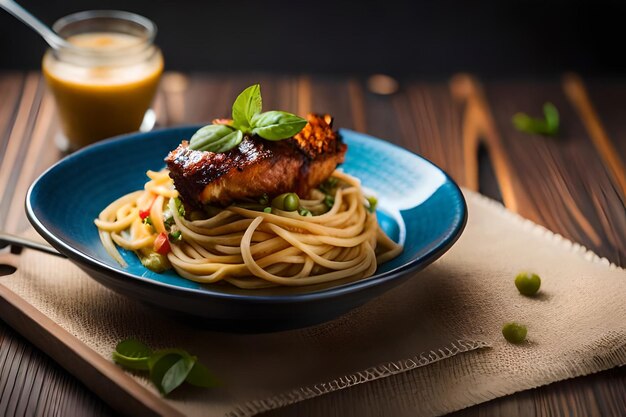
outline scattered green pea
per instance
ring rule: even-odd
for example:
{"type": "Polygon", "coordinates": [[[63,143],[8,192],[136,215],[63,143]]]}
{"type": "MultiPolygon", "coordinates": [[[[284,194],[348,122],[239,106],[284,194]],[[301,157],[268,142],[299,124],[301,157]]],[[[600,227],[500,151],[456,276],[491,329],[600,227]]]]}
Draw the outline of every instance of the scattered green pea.
{"type": "Polygon", "coordinates": [[[517,275],[515,279],[515,285],[520,293],[527,296],[532,296],[537,293],[540,287],[541,283],[541,279],[537,274],[533,273],[526,272],[522,272],[517,275]]]}
{"type": "Polygon", "coordinates": [[[336,188],[339,182],[339,181],[336,177],[331,177],[327,179],[327,180],[320,184],[319,189],[325,194],[333,195],[336,188]]]}
{"type": "Polygon", "coordinates": [[[300,201],[298,196],[294,193],[290,193],[285,197],[284,202],[284,209],[287,211],[296,211],[299,207],[300,201]]]}
{"type": "Polygon", "coordinates": [[[164,224],[167,226],[171,226],[175,224],[175,221],[173,217],[170,212],[167,212],[167,214],[164,219],[164,224]]]}
{"type": "Polygon", "coordinates": [[[175,242],[180,241],[182,238],[182,233],[180,230],[176,230],[176,231],[169,233],[168,236],[170,241],[175,242]]]}
{"type": "Polygon", "coordinates": [[[289,211],[296,211],[300,205],[300,201],[298,195],[294,193],[285,193],[275,197],[272,201],[272,207],[282,210],[289,211]]]}
{"type": "Polygon", "coordinates": [[[368,196],[366,198],[368,202],[368,208],[367,206],[368,211],[372,213],[376,211],[376,209],[378,202],[377,198],[373,196],[368,196]]]}
{"type": "Polygon", "coordinates": [[[287,194],[288,193],[283,193],[285,194],[281,194],[271,200],[271,207],[276,208],[282,210],[284,209],[284,200],[287,194]]]}
{"type": "Polygon", "coordinates": [[[143,266],[157,273],[161,273],[170,268],[170,264],[167,257],[155,252],[153,252],[148,255],[139,257],[143,266]]]}
{"type": "Polygon", "coordinates": [[[505,324],[502,328],[502,333],[504,337],[508,342],[516,344],[520,344],[524,342],[526,338],[527,334],[527,330],[526,326],[514,322],[510,322],[505,324]]]}
{"type": "Polygon", "coordinates": [[[263,210],[264,213],[270,213],[272,212],[272,208],[270,207],[265,207],[263,210]]]}
{"type": "Polygon", "coordinates": [[[312,216],[312,215],[311,211],[305,208],[301,207],[298,210],[299,214],[302,216],[312,216]]]}

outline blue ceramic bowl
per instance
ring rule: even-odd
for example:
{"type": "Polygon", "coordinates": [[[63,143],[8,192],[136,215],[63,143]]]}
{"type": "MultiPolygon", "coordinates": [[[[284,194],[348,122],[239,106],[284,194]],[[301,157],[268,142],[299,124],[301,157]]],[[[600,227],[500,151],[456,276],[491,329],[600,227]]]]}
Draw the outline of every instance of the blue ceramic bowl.
{"type": "Polygon", "coordinates": [[[391,238],[404,244],[404,252],[395,259],[380,266],[374,276],[360,280],[350,280],[308,287],[244,290],[222,285],[203,285],[181,278],[173,270],[159,275],[143,267],[132,252],[122,252],[129,267],[123,268],[105,252],[93,221],[104,207],[123,194],[142,188],[146,180],[145,171],[164,168],[163,158],[185,138],[189,138],[198,127],[181,127],[127,135],[98,143],[65,158],[49,169],[32,184],[27,194],[26,209],[30,222],[47,241],[99,282],[117,292],[152,305],[163,311],[180,313],[200,317],[207,326],[232,331],[271,331],[302,327],[330,320],[372,299],[400,283],[441,256],[460,236],[466,222],[466,205],[458,186],[440,169],[425,159],[384,141],[348,130],[339,131],[349,147],[342,170],[361,179],[364,187],[375,192],[379,199],[378,213],[379,223],[391,238]]]}

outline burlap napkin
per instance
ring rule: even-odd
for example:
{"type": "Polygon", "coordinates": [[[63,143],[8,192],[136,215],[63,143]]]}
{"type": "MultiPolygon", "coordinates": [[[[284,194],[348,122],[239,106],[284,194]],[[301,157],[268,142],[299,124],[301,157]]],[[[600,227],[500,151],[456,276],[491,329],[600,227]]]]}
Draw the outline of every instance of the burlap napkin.
{"type": "MultiPolygon", "coordinates": [[[[571,377],[626,364],[626,272],[573,243],[511,213],[492,201],[466,190],[470,219],[462,237],[446,255],[402,286],[343,317],[323,325],[295,331],[260,335],[241,335],[211,332],[197,328],[194,323],[168,319],[154,310],[105,289],[67,261],[29,251],[23,253],[17,274],[0,278],[0,283],[22,297],[100,355],[109,358],[116,342],[132,335],[155,347],[181,347],[197,355],[223,381],[223,387],[211,390],[181,389],[164,401],[189,416],[212,415],[246,416],[292,404],[276,413],[290,415],[435,415],[453,411],[500,396],[571,377]],[[519,295],[512,281],[521,270],[535,271],[543,278],[541,293],[533,299],[519,295]],[[518,346],[507,343],[500,334],[502,323],[514,320],[528,325],[528,343],[518,346]]],[[[147,380],[134,376],[140,384],[149,386],[147,380]]]]}

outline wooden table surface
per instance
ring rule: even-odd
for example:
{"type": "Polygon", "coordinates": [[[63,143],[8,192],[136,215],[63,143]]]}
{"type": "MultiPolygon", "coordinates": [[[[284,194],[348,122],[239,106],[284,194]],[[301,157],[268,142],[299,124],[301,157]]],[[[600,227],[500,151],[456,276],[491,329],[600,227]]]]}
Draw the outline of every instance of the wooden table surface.
{"type": "MultiPolygon", "coordinates": [[[[463,74],[436,83],[402,79],[399,92],[389,95],[376,95],[369,90],[365,79],[347,77],[250,74],[245,75],[168,73],[164,77],[154,108],[159,126],[206,122],[217,116],[227,116],[231,102],[237,93],[253,82],[261,82],[265,107],[283,109],[302,114],[309,111],[326,112],[335,116],[336,125],[364,132],[387,139],[424,156],[448,171],[458,183],[500,200],[512,210],[592,250],[616,264],[626,267],[626,106],[626,82],[617,80],[584,80],[572,74],[548,80],[484,82],[463,74]],[[556,138],[549,138],[521,133],[512,128],[511,116],[520,110],[538,116],[545,101],[553,102],[561,113],[561,132],[556,138]]],[[[39,174],[62,156],[53,143],[59,130],[54,104],[39,73],[0,73],[0,230],[12,233],[24,233],[30,227],[23,210],[26,189],[39,174]]],[[[0,321],[0,415],[116,415],[112,410],[78,381],[4,323],[0,321]]],[[[626,415],[626,366],[612,370],[557,383],[498,399],[457,412],[454,416],[608,416],[626,415]]],[[[9,273],[9,268],[0,266],[0,273],[9,273]]],[[[288,408],[275,414],[290,415],[288,408]]]]}

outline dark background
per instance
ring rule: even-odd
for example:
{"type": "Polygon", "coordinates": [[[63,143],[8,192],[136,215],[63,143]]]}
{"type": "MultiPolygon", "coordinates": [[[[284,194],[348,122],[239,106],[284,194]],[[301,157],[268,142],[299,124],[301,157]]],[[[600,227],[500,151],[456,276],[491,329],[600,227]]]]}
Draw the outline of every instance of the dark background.
{"type": "MultiPolygon", "coordinates": [[[[372,2],[336,2],[324,0],[302,2],[270,0],[243,1],[91,0],[66,0],[62,1],[20,0],[21,4],[47,24],[69,13],[90,9],[120,9],[136,12],[154,20],[160,29],[157,42],[163,49],[168,69],[191,71],[258,71],[367,74],[378,72],[425,77],[446,77],[456,71],[469,71],[484,77],[541,76],[574,70],[586,75],[620,76],[626,69],[624,21],[626,17],[626,1],[539,1],[493,0],[479,2],[446,0],[401,2],[392,0],[372,2]]],[[[8,14],[0,10],[0,69],[37,69],[46,45],[33,32],[8,14]]]]}

